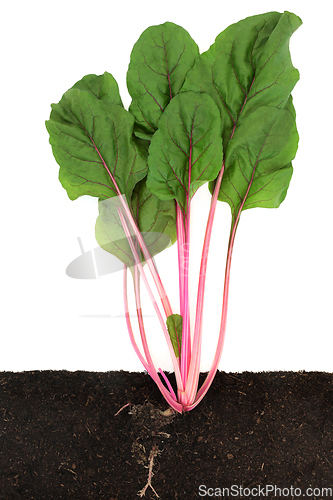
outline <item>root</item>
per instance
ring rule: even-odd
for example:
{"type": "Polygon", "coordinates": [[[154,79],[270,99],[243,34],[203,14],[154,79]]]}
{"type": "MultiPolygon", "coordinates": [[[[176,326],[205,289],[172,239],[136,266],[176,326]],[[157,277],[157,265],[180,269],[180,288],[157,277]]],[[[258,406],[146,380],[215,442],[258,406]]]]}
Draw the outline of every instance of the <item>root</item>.
{"type": "Polygon", "coordinates": [[[145,493],[149,486],[150,487],[156,496],[157,498],[161,498],[159,496],[153,487],[151,483],[151,480],[154,474],[153,473],[154,459],[160,452],[157,446],[154,446],[151,451],[149,457],[149,466],[146,467],[149,469],[148,478],[148,480],[144,488],[137,493],[141,497],[145,496],[145,493]]]}

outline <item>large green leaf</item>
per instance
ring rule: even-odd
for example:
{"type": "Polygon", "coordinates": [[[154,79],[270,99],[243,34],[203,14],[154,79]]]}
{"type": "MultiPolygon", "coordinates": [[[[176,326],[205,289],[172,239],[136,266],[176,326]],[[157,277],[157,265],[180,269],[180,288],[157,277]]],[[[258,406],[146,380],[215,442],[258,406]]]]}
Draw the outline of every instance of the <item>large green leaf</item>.
{"type": "MultiPolygon", "coordinates": [[[[163,201],[148,191],[145,178],[136,185],[133,192],[131,205],[134,218],[142,235],[151,257],[160,252],[176,241],[176,214],[175,203],[173,200],[163,201]]],[[[118,200],[114,198],[107,200],[99,201],[99,216],[96,222],[95,231],[96,239],[99,245],[105,250],[116,256],[130,268],[135,264],[135,260],[128,242],[119,217],[117,209],[120,205],[118,200]]],[[[131,231],[133,242],[137,243],[136,238],[133,231],[131,231]]],[[[144,262],[143,256],[141,255],[142,262],[144,262]]]]}
{"type": "Polygon", "coordinates": [[[127,84],[132,100],[129,110],[134,116],[141,132],[137,132],[139,136],[150,139],[152,134],[157,130],[158,122],[167,105],[174,96],[179,93],[188,71],[193,65],[195,59],[199,54],[198,47],[185,29],[170,22],[156,26],[152,26],[144,31],[134,46],[132,52],[127,77],[127,84]]]}
{"type": "Polygon", "coordinates": [[[234,137],[230,142],[226,155],[226,167],[219,193],[218,199],[226,202],[230,205],[234,223],[240,210],[256,207],[277,208],[285,197],[292,174],[291,161],[296,154],[298,143],[298,135],[294,116],[289,110],[270,107],[261,107],[245,118],[236,130],[234,137]]]}
{"type": "Polygon", "coordinates": [[[193,69],[188,72],[182,91],[188,91],[205,92],[211,96],[221,111],[223,143],[225,149],[239,122],[260,106],[275,106],[280,108],[284,107],[294,86],[299,78],[299,74],[292,64],[289,51],[289,40],[292,34],[302,23],[299,17],[289,12],[280,13],[276,12],[272,12],[250,17],[230,26],[218,35],[213,45],[197,59],[193,69]]]}
{"type": "Polygon", "coordinates": [[[136,184],[146,176],[147,168],[146,159],[132,139],[134,120],[130,113],[118,105],[104,102],[91,93],[77,89],[72,89],[66,92],[58,104],[53,104],[50,119],[46,123],[54,156],[60,166],[59,179],[72,201],[82,195],[96,196],[103,199],[118,195],[114,182],[130,203],[133,190],[136,184]]]}
{"type": "Polygon", "coordinates": [[[206,182],[215,179],[222,166],[222,148],[220,114],[217,107],[209,95],[191,92],[180,94],[173,98],[160,120],[158,130],[154,135],[149,150],[148,163],[149,167],[147,185],[148,189],[162,199],[175,199],[185,212],[187,208],[187,197],[191,198],[199,187],[206,182]]]}
{"type": "Polygon", "coordinates": [[[81,80],[74,84],[73,88],[89,92],[93,95],[98,99],[106,103],[119,105],[123,106],[119,92],[118,84],[112,75],[105,71],[103,75],[96,75],[92,74],[84,76],[81,80]]]}

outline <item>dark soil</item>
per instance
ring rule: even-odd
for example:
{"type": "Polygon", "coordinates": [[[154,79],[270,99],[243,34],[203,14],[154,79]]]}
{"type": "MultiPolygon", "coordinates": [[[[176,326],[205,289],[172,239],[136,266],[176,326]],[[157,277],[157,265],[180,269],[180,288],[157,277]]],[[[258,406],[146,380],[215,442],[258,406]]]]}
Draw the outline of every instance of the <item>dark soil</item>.
{"type": "Polygon", "coordinates": [[[168,407],[151,378],[145,373],[113,372],[104,373],[55,371],[18,372],[0,372],[0,500],[134,500],[149,482],[144,498],[178,499],[221,498],[224,487],[224,498],[234,498],[296,498],[300,496],[323,499],[333,494],[333,374],[316,372],[229,373],[219,372],[204,400],[190,413],[162,416],[168,407]]]}

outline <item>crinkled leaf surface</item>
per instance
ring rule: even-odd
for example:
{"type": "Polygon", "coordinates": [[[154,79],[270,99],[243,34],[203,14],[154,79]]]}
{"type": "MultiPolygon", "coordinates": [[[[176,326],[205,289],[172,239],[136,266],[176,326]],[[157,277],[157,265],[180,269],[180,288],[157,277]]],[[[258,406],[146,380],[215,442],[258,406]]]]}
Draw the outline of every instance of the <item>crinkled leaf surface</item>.
{"type": "Polygon", "coordinates": [[[289,51],[289,40],[292,34],[302,23],[299,17],[289,12],[280,13],[276,12],[272,12],[250,17],[230,26],[217,36],[214,44],[196,60],[194,67],[188,74],[182,90],[186,91],[190,90],[209,94],[214,100],[221,112],[223,136],[223,144],[225,149],[236,127],[241,121],[260,106],[275,106],[280,108],[284,107],[294,86],[299,78],[299,74],[292,64],[289,51]]]}
{"type": "MultiPolygon", "coordinates": [[[[146,244],[149,252],[152,257],[163,250],[176,241],[176,214],[175,203],[173,200],[163,201],[148,191],[145,178],[136,185],[132,195],[132,211],[135,219],[146,244]]],[[[116,256],[130,268],[134,265],[135,261],[120,220],[117,210],[118,202],[113,198],[110,200],[104,200],[99,202],[99,216],[96,222],[95,231],[96,239],[99,245],[105,250],[116,256]]],[[[136,244],[136,239],[132,230],[131,232],[133,240],[136,244]]],[[[141,255],[142,262],[144,262],[143,256],[141,255]]]]}
{"type": "Polygon", "coordinates": [[[167,22],[157,26],[152,26],[143,32],[133,48],[127,75],[127,84],[132,100],[129,110],[134,116],[141,132],[137,132],[140,137],[150,139],[152,134],[157,130],[158,122],[167,105],[174,96],[178,94],[184,82],[186,74],[192,66],[199,53],[198,47],[185,29],[171,22],[167,22]]]}
{"type": "Polygon", "coordinates": [[[222,150],[221,127],[219,111],[212,98],[207,95],[193,92],[188,92],[180,94],[173,98],[159,122],[159,129],[153,136],[149,150],[148,163],[149,167],[147,185],[148,189],[162,199],[175,199],[185,212],[187,208],[187,195],[190,199],[199,187],[207,181],[215,179],[221,169],[223,156],[222,150]]]}
{"type": "Polygon", "coordinates": [[[123,106],[119,92],[118,84],[112,75],[105,71],[103,75],[96,75],[92,74],[84,76],[81,80],[74,84],[73,88],[88,92],[95,96],[97,99],[101,100],[106,103],[119,105],[123,106]]]}
{"type": "Polygon", "coordinates": [[[226,155],[226,169],[223,177],[218,199],[226,202],[230,205],[234,222],[241,210],[257,207],[277,208],[285,197],[292,174],[291,161],[296,154],[298,143],[298,135],[294,116],[289,110],[269,107],[261,107],[245,118],[236,130],[234,137],[230,142],[226,155]]]}
{"type": "Polygon", "coordinates": [[[177,314],[173,314],[168,317],[166,321],[168,331],[174,351],[176,357],[180,357],[181,350],[182,332],[183,319],[181,315],[177,314]]]}
{"type": "Polygon", "coordinates": [[[46,123],[54,156],[60,166],[59,179],[72,201],[82,195],[96,196],[102,199],[108,198],[118,195],[117,191],[111,177],[115,180],[121,193],[125,195],[126,199],[130,202],[133,190],[136,184],[146,176],[147,166],[145,157],[133,141],[132,137],[134,120],[130,113],[118,105],[104,102],[98,99],[91,93],[77,89],[72,89],[66,92],[58,104],[53,104],[50,119],[46,123]]]}

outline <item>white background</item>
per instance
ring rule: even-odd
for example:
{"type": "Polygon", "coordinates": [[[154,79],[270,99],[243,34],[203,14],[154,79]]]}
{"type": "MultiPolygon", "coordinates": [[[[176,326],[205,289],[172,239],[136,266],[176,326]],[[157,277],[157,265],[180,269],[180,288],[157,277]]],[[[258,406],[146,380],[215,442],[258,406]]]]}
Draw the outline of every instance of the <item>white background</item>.
{"type": "MultiPolygon", "coordinates": [[[[59,0],[55,2],[7,2],[2,10],[1,49],[1,232],[1,330],[0,371],[12,371],[58,369],[95,371],[122,370],[136,371],[143,369],[130,344],[123,313],[121,272],[93,280],[75,280],[66,275],[66,266],[81,253],[77,238],[81,238],[85,250],[95,249],[94,227],[97,211],[97,198],[82,197],[72,203],[58,181],[58,166],[53,157],[44,122],[49,116],[51,103],[59,101],[63,93],[86,74],[101,74],[107,70],[117,79],[125,108],[131,103],[126,87],[126,73],[133,44],[148,26],[171,21],[184,27],[198,44],[201,52],[207,50],[217,35],[229,25],[248,16],[275,10],[282,12],[288,10],[300,16],[305,24],[292,36],[291,49],[293,64],[300,70],[301,78],[293,93],[300,139],[299,149],[294,164],[294,175],[285,201],[278,210],[257,209],[246,211],[241,218],[235,245],[232,267],[227,334],[220,369],[227,371],[315,370],[332,372],[333,335],[332,320],[332,161],[330,153],[332,142],[331,56],[332,52],[331,19],[326,2],[282,1],[237,1],[227,2],[207,0],[200,2],[173,0],[166,2],[149,1],[131,2],[59,0]]],[[[229,206],[220,203],[214,227],[205,313],[202,371],[209,369],[219,328],[225,253],[230,221],[229,206]]],[[[157,365],[171,370],[167,349],[150,303],[143,303],[147,329],[157,365]]],[[[179,312],[177,302],[176,245],[157,257],[157,263],[175,312],[179,312]]],[[[209,201],[207,188],[203,188],[194,200],[193,263],[198,260],[209,201]]]]}

